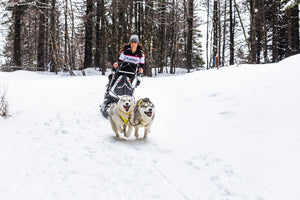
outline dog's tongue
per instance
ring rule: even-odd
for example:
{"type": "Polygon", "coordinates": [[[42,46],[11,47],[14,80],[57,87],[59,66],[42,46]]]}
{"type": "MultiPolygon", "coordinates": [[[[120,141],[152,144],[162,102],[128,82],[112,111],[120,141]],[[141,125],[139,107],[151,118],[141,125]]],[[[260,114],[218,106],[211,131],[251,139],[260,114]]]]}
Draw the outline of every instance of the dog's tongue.
{"type": "Polygon", "coordinates": [[[150,117],[152,116],[152,112],[146,112],[147,116],[150,117]]]}
{"type": "Polygon", "coordinates": [[[127,112],[129,110],[130,106],[124,106],[124,108],[127,112]]]}

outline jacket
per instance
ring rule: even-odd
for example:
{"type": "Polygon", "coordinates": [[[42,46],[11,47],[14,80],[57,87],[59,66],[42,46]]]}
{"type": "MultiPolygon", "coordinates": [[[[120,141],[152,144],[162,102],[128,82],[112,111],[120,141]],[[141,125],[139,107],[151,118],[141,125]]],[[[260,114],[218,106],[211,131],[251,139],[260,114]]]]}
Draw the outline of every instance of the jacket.
{"type": "Polygon", "coordinates": [[[121,52],[121,53],[119,57],[118,63],[120,67],[122,65],[126,67],[122,68],[121,69],[121,70],[131,72],[136,72],[137,68],[143,68],[144,70],[145,61],[145,57],[143,53],[141,57],[138,56],[137,52],[136,52],[133,54],[130,47],[125,49],[121,52]],[[127,65],[128,64],[130,65],[127,65]],[[125,66],[126,65],[128,66],[125,66]]]}

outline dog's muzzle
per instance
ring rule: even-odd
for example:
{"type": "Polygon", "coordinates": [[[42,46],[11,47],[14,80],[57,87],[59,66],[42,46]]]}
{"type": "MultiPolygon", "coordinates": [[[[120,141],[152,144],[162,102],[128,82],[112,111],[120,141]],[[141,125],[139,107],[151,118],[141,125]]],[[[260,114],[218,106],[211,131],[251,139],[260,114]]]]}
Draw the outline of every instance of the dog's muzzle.
{"type": "Polygon", "coordinates": [[[130,105],[125,105],[123,106],[127,113],[129,111],[130,107],[130,105]]]}
{"type": "Polygon", "coordinates": [[[150,110],[143,112],[149,117],[153,116],[152,115],[152,109],[148,109],[150,110]]]}

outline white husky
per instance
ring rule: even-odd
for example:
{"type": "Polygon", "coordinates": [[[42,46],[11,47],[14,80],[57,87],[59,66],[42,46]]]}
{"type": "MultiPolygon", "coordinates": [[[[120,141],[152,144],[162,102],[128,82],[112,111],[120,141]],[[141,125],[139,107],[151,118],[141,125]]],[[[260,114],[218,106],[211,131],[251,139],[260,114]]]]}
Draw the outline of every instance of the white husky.
{"type": "Polygon", "coordinates": [[[128,126],[129,122],[129,120],[131,117],[133,112],[134,106],[134,101],[132,97],[130,96],[122,96],[117,103],[112,104],[109,109],[109,118],[111,125],[112,128],[116,135],[116,137],[119,137],[119,132],[124,134],[125,137],[129,137],[131,133],[132,129],[132,126],[128,126]]]}

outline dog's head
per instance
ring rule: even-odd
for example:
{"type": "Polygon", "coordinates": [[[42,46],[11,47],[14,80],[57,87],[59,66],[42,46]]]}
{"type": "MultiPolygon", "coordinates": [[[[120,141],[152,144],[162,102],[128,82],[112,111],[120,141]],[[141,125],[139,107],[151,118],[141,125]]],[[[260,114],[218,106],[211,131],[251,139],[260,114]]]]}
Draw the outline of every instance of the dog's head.
{"type": "Polygon", "coordinates": [[[154,117],[155,110],[155,106],[154,105],[150,100],[149,98],[145,98],[140,100],[139,101],[136,107],[139,111],[140,115],[145,117],[150,118],[154,117]]]}
{"type": "Polygon", "coordinates": [[[134,101],[132,97],[130,96],[123,96],[119,99],[118,104],[118,106],[120,110],[126,113],[131,112],[132,112],[134,106],[132,105],[134,105],[134,101]]]}

